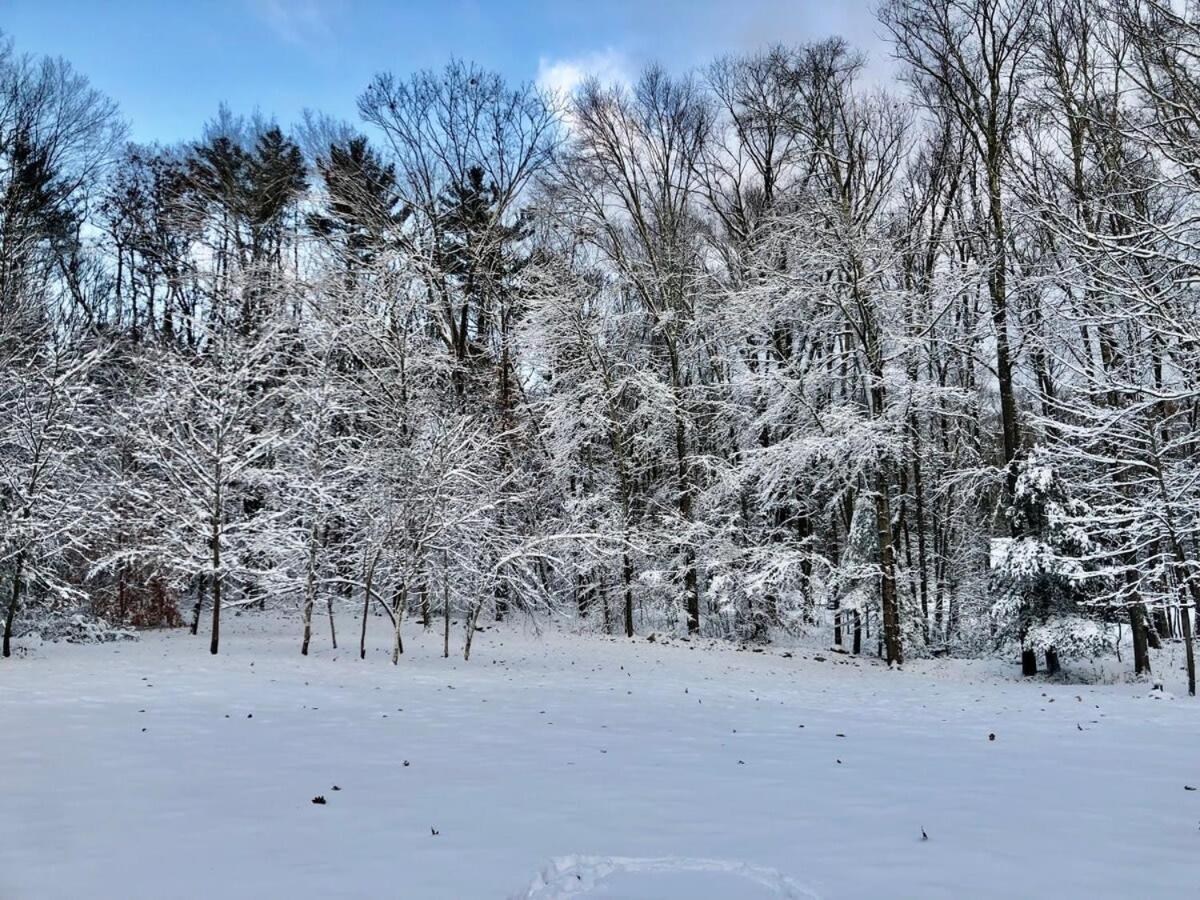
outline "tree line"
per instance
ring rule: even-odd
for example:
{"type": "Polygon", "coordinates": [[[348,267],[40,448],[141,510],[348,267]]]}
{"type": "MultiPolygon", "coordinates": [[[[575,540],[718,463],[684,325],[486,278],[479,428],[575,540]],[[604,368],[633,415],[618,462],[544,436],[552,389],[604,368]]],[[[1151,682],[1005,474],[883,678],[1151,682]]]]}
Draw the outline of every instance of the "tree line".
{"type": "Polygon", "coordinates": [[[461,621],[465,654],[482,616],[568,613],[590,628],[627,635],[658,628],[756,642],[775,632],[827,632],[835,644],[898,664],[911,655],[1020,651],[1026,672],[1057,671],[1059,655],[1099,656],[1131,636],[1135,671],[1150,672],[1150,649],[1182,639],[1194,692],[1191,640],[1198,593],[1200,355],[1200,14],[1167,0],[887,0],[878,13],[901,79],[887,90],[869,83],[864,56],[839,38],[724,57],[682,75],[651,65],[629,83],[588,82],[561,96],[457,60],[436,71],[376,76],[359,97],[357,124],[310,112],[292,130],[222,109],[194,140],[173,147],[129,144],[116,106],[65,63],[0,49],[0,577],[6,657],[23,621],[76,609],[117,623],[205,625],[217,653],[222,610],[294,603],[302,612],[304,653],[320,626],[351,616],[364,655],[368,625],[385,621],[398,660],[405,618],[445,630],[461,621]]]}

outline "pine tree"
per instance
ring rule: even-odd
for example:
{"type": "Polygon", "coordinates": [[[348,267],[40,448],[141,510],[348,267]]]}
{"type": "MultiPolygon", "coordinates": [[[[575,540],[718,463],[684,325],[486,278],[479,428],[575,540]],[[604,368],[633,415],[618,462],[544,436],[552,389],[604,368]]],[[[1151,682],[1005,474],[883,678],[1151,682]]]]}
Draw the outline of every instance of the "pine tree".
{"type": "Polygon", "coordinates": [[[998,639],[1018,639],[1023,649],[1023,664],[1026,674],[1031,674],[1031,653],[1043,649],[1049,675],[1057,673],[1059,651],[1075,656],[1095,655],[1110,647],[1106,632],[1089,601],[1100,591],[1102,579],[1087,560],[1093,543],[1082,523],[1089,514],[1085,504],[1073,498],[1048,452],[1036,447],[1018,461],[1009,518],[1016,536],[1005,545],[993,572],[993,584],[998,596],[991,612],[999,627],[998,639]]]}
{"type": "Polygon", "coordinates": [[[400,205],[394,166],[383,163],[364,137],[354,137],[344,144],[331,144],[327,156],[317,159],[317,169],[323,184],[325,197],[323,210],[309,215],[306,221],[313,232],[335,247],[345,262],[349,276],[373,265],[381,249],[393,238],[392,231],[403,223],[408,214],[400,205]]]}

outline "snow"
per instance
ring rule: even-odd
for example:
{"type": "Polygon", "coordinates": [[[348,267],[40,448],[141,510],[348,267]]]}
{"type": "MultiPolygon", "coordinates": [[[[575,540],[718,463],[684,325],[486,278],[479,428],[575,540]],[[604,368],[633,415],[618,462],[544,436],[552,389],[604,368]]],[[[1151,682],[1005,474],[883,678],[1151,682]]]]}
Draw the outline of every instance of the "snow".
{"type": "Polygon", "coordinates": [[[354,651],[331,651],[319,633],[314,656],[300,658],[298,622],[248,614],[227,617],[219,658],[182,629],[106,645],[37,645],[0,665],[5,790],[0,815],[0,898],[380,897],[443,898],[729,898],[1174,897],[1191,894],[1200,878],[1200,793],[1183,787],[1200,785],[1200,718],[1176,671],[1158,672],[1168,690],[1151,692],[1146,683],[1081,685],[1018,681],[1001,662],[925,661],[892,672],[875,662],[801,648],[751,653],[702,641],[604,639],[513,623],[478,633],[471,662],[440,658],[440,635],[407,628],[402,663],[393,669],[383,620],[371,623],[379,639],[363,662],[354,651]]]}
{"type": "Polygon", "coordinates": [[[578,896],[631,898],[672,896],[694,898],[740,897],[745,899],[779,897],[809,900],[817,896],[805,887],[773,870],[759,868],[737,861],[669,857],[656,859],[609,857],[569,857],[555,860],[541,872],[524,895],[528,899],[578,896]]]}
{"type": "Polygon", "coordinates": [[[989,569],[995,570],[1005,563],[1011,549],[1014,539],[1010,537],[991,537],[989,543],[989,569]]]}

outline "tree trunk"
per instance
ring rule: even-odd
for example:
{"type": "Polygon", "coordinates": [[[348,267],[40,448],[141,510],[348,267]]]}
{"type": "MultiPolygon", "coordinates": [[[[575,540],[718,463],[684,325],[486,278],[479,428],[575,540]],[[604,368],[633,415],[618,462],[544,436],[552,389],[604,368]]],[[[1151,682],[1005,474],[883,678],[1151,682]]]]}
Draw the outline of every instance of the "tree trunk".
{"type": "Polygon", "coordinates": [[[483,606],[482,602],[478,602],[468,614],[466,624],[466,632],[464,644],[464,662],[469,661],[473,638],[475,632],[478,619],[483,606]]]}
{"type": "MultiPolygon", "coordinates": [[[[912,463],[916,522],[920,606],[922,611],[924,639],[927,648],[931,641],[929,606],[929,582],[927,561],[926,528],[924,502],[923,477],[918,447],[912,463]]],[[[916,435],[916,425],[914,420],[913,431],[916,435]]]]}
{"type": "Polygon", "coordinates": [[[1037,675],[1037,661],[1036,652],[1032,649],[1024,649],[1021,656],[1022,666],[1022,675],[1026,677],[1031,677],[1037,675]]]}
{"type": "Polygon", "coordinates": [[[624,595],[624,623],[627,637],[634,637],[632,574],[632,565],[627,549],[622,556],[622,575],[624,595]]]}
{"type": "Polygon", "coordinates": [[[429,597],[428,582],[423,580],[419,585],[421,622],[423,629],[427,632],[431,627],[431,611],[429,597]]]}
{"type": "Polygon", "coordinates": [[[1016,471],[1012,464],[1020,444],[1019,428],[1013,380],[1007,319],[1007,235],[1001,187],[1000,152],[990,147],[987,161],[990,216],[993,228],[994,267],[989,278],[989,289],[996,340],[996,368],[1001,410],[1003,449],[1005,462],[1008,469],[1008,490],[1010,498],[1015,483],[1016,471]]]}
{"type": "Polygon", "coordinates": [[[1148,648],[1148,642],[1149,638],[1145,610],[1141,603],[1133,603],[1129,610],[1135,668],[1135,674],[1149,674],[1151,670],[1148,648]]]}
{"type": "Polygon", "coordinates": [[[391,665],[396,665],[404,651],[404,642],[399,630],[404,618],[404,611],[408,606],[408,584],[402,582],[397,584],[395,592],[391,596],[391,624],[395,626],[395,630],[392,634],[391,651],[391,665]]]}
{"type": "Polygon", "coordinates": [[[118,566],[117,583],[117,615],[118,621],[124,624],[127,616],[128,594],[128,577],[126,564],[123,562],[118,566]]]}
{"type": "Polygon", "coordinates": [[[190,630],[192,635],[197,635],[200,621],[205,590],[205,578],[203,574],[197,575],[196,596],[196,601],[194,607],[192,622],[190,630]]]}
{"type": "Polygon", "coordinates": [[[309,551],[307,560],[305,589],[303,611],[303,635],[301,651],[302,655],[307,656],[309,649],[312,631],[312,614],[315,601],[316,583],[316,566],[318,547],[316,525],[310,529],[309,540],[309,551]]]}
{"type": "Polygon", "coordinates": [[[700,612],[698,582],[694,549],[689,544],[684,551],[685,576],[684,581],[687,615],[687,629],[689,634],[697,634],[700,629],[700,612]]]}
{"type": "Polygon", "coordinates": [[[331,640],[332,649],[337,650],[337,642],[333,604],[333,594],[331,591],[327,596],[327,609],[330,628],[331,640]]]}
{"type": "Polygon", "coordinates": [[[448,573],[444,573],[443,592],[443,632],[444,643],[443,650],[443,657],[448,659],[449,655],[450,629],[451,620],[450,605],[450,596],[448,578],[448,573]]]}
{"type": "Polygon", "coordinates": [[[1147,614],[1145,619],[1146,627],[1147,642],[1150,649],[1158,650],[1162,649],[1162,638],[1157,626],[1156,617],[1152,611],[1147,614]]]}
{"type": "Polygon", "coordinates": [[[403,652],[403,648],[401,632],[401,626],[407,598],[407,587],[402,582],[396,589],[393,600],[394,635],[392,657],[392,665],[398,664],[398,658],[403,652]]]}
{"type": "Polygon", "coordinates": [[[1057,652],[1055,647],[1046,648],[1045,655],[1046,674],[1052,676],[1056,675],[1061,671],[1057,652]]]}
{"type": "MultiPolygon", "coordinates": [[[[687,443],[679,365],[673,341],[667,340],[670,360],[671,382],[674,402],[676,469],[678,496],[678,506],[681,520],[687,526],[691,525],[693,517],[692,507],[693,497],[692,480],[687,451],[687,443]]],[[[698,580],[694,547],[690,541],[684,546],[683,559],[683,582],[688,634],[697,634],[700,629],[700,605],[698,580]]]]}
{"type": "Polygon", "coordinates": [[[367,659],[367,618],[371,613],[371,578],[368,577],[365,589],[362,593],[362,633],[359,637],[359,659],[367,659]]]}
{"type": "Polygon", "coordinates": [[[1196,696],[1196,678],[1195,661],[1192,636],[1192,618],[1191,613],[1186,604],[1181,607],[1181,615],[1180,619],[1182,632],[1185,645],[1185,653],[1189,695],[1196,696]]]}
{"type": "Polygon", "coordinates": [[[218,522],[214,521],[212,540],[212,570],[211,574],[213,606],[212,617],[212,629],[210,645],[210,654],[217,655],[219,647],[222,578],[220,571],[220,527],[218,522]]]}
{"type": "Polygon", "coordinates": [[[372,594],[372,588],[374,569],[373,563],[367,569],[364,586],[364,600],[360,640],[360,659],[365,659],[365,648],[369,610],[372,594]]]}
{"type": "Polygon", "coordinates": [[[886,474],[881,471],[877,478],[877,487],[875,496],[876,518],[880,556],[881,583],[882,633],[888,663],[899,665],[903,663],[899,609],[896,588],[896,576],[894,548],[891,525],[891,515],[886,474]]]}
{"type": "Polygon", "coordinates": [[[2,656],[8,659],[11,655],[11,643],[15,616],[18,610],[20,602],[20,591],[22,582],[24,551],[20,551],[15,558],[13,567],[12,586],[9,605],[6,613],[3,637],[2,656]]]}
{"type": "Polygon", "coordinates": [[[858,610],[853,610],[853,625],[852,648],[855,655],[861,654],[862,632],[862,620],[858,610]]]}
{"type": "Polygon", "coordinates": [[[1157,605],[1153,610],[1152,617],[1157,635],[1169,639],[1173,637],[1168,616],[1165,608],[1161,605],[1157,605]]]}

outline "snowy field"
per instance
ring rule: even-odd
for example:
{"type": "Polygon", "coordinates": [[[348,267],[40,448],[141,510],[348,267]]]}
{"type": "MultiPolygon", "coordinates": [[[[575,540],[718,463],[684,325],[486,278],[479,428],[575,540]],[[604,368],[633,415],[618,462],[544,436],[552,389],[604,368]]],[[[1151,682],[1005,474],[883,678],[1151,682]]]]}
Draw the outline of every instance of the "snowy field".
{"type": "Polygon", "coordinates": [[[746,652],[694,643],[611,640],[553,632],[537,636],[518,623],[479,633],[471,663],[440,657],[440,638],[410,629],[400,667],[387,664],[381,621],[377,648],[362,663],[353,650],[332,652],[321,634],[314,657],[300,658],[295,623],[230,615],[219,658],[185,631],[147,635],[139,643],[40,646],[0,666],[4,795],[0,810],[0,898],[539,898],[737,898],[1188,897],[1200,894],[1200,790],[1200,729],[1200,705],[1182,696],[1150,699],[1146,685],[1063,685],[1015,681],[996,663],[923,662],[892,673],[873,663],[810,650],[746,652]]]}

